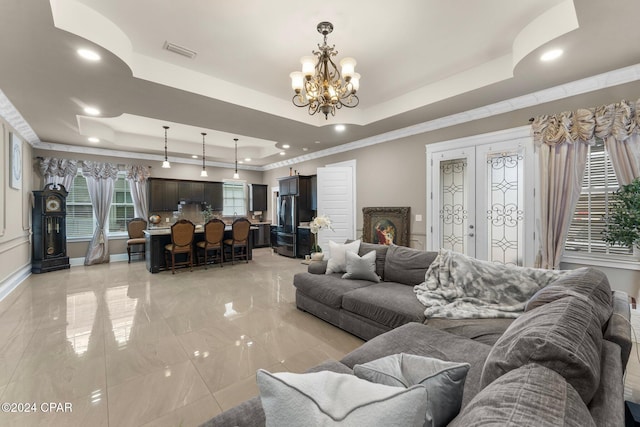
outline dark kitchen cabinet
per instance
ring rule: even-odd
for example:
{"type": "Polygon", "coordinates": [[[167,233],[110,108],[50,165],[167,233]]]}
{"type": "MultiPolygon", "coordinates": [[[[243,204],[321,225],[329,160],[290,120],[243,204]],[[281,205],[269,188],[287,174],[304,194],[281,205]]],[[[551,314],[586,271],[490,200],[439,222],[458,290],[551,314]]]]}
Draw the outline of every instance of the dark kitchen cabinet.
{"type": "Polygon", "coordinates": [[[261,184],[250,184],[250,204],[249,211],[267,211],[267,196],[268,186],[261,184]]]}
{"type": "Polygon", "coordinates": [[[178,181],[165,179],[149,178],[149,185],[148,195],[149,201],[149,212],[170,211],[175,211],[179,202],[178,181]]]}
{"type": "Polygon", "coordinates": [[[183,201],[195,203],[202,203],[204,200],[204,191],[205,183],[197,181],[178,181],[178,191],[179,201],[183,201]]]}
{"type": "Polygon", "coordinates": [[[297,243],[296,254],[298,258],[303,258],[307,255],[310,255],[311,251],[311,245],[312,245],[310,229],[308,228],[297,228],[297,243]]]}
{"type": "Polygon", "coordinates": [[[204,202],[211,206],[214,211],[223,211],[223,182],[205,182],[204,185],[204,202]]]}
{"type": "Polygon", "coordinates": [[[300,176],[290,176],[292,177],[279,178],[279,191],[280,195],[288,195],[297,196],[299,193],[299,180],[300,176]]]}

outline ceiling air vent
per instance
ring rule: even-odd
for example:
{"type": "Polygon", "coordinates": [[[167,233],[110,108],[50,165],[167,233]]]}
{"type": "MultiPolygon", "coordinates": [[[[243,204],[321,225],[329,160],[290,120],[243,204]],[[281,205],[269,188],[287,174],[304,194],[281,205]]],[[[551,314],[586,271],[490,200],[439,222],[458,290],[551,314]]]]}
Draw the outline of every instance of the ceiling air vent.
{"type": "Polygon", "coordinates": [[[198,54],[194,51],[189,49],[167,41],[165,41],[163,48],[169,51],[189,58],[192,59],[198,54]]]}

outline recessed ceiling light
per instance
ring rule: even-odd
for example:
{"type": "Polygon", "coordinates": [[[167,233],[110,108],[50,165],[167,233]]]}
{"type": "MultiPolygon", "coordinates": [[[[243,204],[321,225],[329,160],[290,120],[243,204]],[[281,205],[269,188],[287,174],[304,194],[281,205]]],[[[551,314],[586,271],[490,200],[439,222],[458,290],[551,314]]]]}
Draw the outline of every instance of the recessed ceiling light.
{"type": "Polygon", "coordinates": [[[194,159],[198,159],[198,157],[199,156],[195,155],[190,156],[194,159]]]}
{"type": "Polygon", "coordinates": [[[291,148],[290,147],[290,145],[288,144],[283,144],[282,148],[283,147],[285,149],[291,148]]]}
{"type": "Polygon", "coordinates": [[[345,130],[346,128],[346,126],[342,124],[337,124],[339,125],[335,125],[335,130],[339,132],[341,132],[345,130]]]}
{"type": "Polygon", "coordinates": [[[239,164],[243,164],[245,162],[241,161],[238,161],[239,164]]]}
{"type": "Polygon", "coordinates": [[[302,150],[305,152],[309,150],[307,147],[303,147],[302,150]]]}
{"type": "Polygon", "coordinates": [[[100,139],[96,137],[89,137],[88,140],[89,142],[96,143],[100,142],[100,139]]]}
{"type": "Polygon", "coordinates": [[[83,109],[86,114],[95,116],[100,115],[100,110],[96,109],[98,108],[91,107],[87,107],[83,109]]]}
{"type": "Polygon", "coordinates": [[[319,141],[315,141],[315,144],[319,144],[322,142],[319,141]]]}
{"type": "Polygon", "coordinates": [[[77,49],[77,54],[83,58],[90,61],[98,61],[102,58],[99,54],[94,51],[87,49],[77,49]]]}
{"type": "Polygon", "coordinates": [[[245,158],[244,161],[249,162],[253,159],[250,158],[245,158]]]}
{"type": "Polygon", "coordinates": [[[541,61],[551,61],[558,58],[563,55],[563,50],[561,49],[553,49],[544,53],[540,58],[541,61]]]}
{"type": "Polygon", "coordinates": [[[279,153],[281,156],[284,156],[286,153],[283,151],[279,153]]]}

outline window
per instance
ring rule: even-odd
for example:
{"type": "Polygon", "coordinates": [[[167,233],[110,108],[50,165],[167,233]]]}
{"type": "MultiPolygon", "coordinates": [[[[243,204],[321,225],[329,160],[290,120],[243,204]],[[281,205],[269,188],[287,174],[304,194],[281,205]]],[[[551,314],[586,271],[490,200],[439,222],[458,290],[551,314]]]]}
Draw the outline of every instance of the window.
{"type": "Polygon", "coordinates": [[[93,236],[94,223],[93,210],[87,186],[86,180],[79,171],[72,184],[67,197],[67,214],[66,223],[67,237],[69,238],[93,236]]]}
{"type": "MultiPolygon", "coordinates": [[[[93,209],[89,194],[85,177],[79,171],[74,180],[67,198],[67,238],[84,238],[93,236],[96,221],[93,214],[93,209]]],[[[124,172],[120,172],[114,184],[114,190],[107,228],[107,233],[127,233],[127,222],[134,217],[134,210],[132,198],[130,191],[129,183],[124,172]]]]}
{"type": "Polygon", "coordinates": [[[114,185],[114,191],[109,218],[109,233],[127,233],[127,222],[134,218],[134,207],[130,190],[129,182],[126,178],[124,173],[119,173],[116,181],[114,185]]]}
{"type": "Polygon", "coordinates": [[[246,187],[244,183],[234,182],[225,182],[223,185],[223,216],[246,216],[246,187]]]}
{"type": "Polygon", "coordinates": [[[580,197],[576,207],[565,245],[565,249],[568,255],[589,254],[616,255],[633,255],[633,249],[622,246],[608,244],[602,240],[602,233],[605,227],[605,219],[609,212],[609,200],[611,196],[619,187],[611,161],[604,147],[604,142],[598,138],[596,145],[590,147],[580,197]]]}

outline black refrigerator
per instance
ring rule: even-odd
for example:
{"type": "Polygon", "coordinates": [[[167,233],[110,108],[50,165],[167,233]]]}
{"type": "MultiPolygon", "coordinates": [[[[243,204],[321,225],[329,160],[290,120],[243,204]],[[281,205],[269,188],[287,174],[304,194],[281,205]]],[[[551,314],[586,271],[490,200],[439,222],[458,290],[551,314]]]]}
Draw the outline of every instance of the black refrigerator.
{"type": "Polygon", "coordinates": [[[296,257],[296,236],[298,223],[296,201],[297,203],[297,196],[287,195],[281,195],[278,199],[278,226],[276,250],[279,254],[290,257],[296,257]]]}

